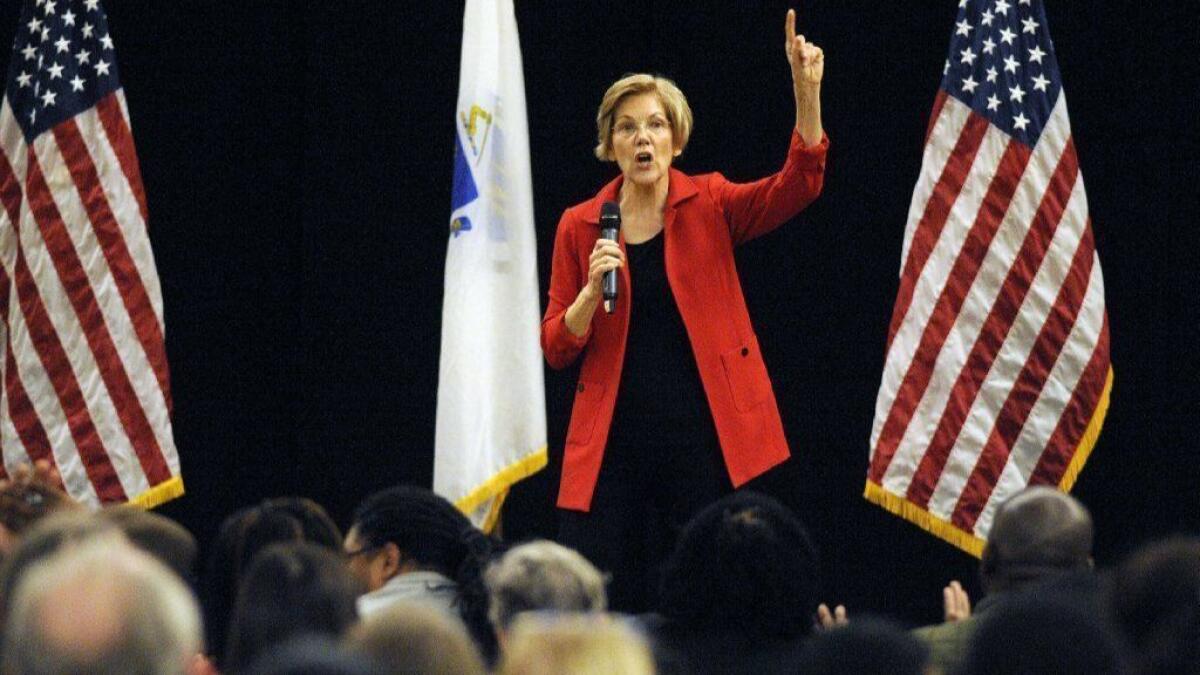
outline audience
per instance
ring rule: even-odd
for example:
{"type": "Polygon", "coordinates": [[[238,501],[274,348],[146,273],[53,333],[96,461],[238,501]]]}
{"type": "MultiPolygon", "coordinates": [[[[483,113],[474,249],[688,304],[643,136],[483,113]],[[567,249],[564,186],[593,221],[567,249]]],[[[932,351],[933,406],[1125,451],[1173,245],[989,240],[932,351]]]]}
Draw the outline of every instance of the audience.
{"type": "Polygon", "coordinates": [[[307,541],[334,551],[341,551],[341,533],[323,508],[310,500],[296,496],[266,500],[257,506],[240,509],[222,521],[208,561],[204,581],[204,610],[209,646],[213,655],[225,654],[229,619],[243,572],[259,551],[275,543],[307,541]]]}
{"type": "Polygon", "coordinates": [[[109,506],[98,512],[100,517],[117,526],[134,546],[151,555],[166,565],[191,586],[195,580],[195,562],[198,551],[196,539],[187,529],[167,517],[130,505],[109,506]]]}
{"type": "Polygon", "coordinates": [[[487,671],[474,643],[459,620],[428,604],[408,601],[399,601],[367,618],[349,633],[346,642],[349,647],[370,657],[391,675],[484,675],[487,671]]]}
{"type": "Polygon", "coordinates": [[[207,665],[202,658],[202,632],[199,608],[189,590],[174,573],[152,557],[113,537],[96,537],[75,547],[67,547],[29,567],[16,587],[4,636],[3,672],[24,675],[74,675],[82,672],[97,675],[168,675],[207,672],[207,665]]]}
{"type": "Polygon", "coordinates": [[[651,651],[644,639],[629,626],[609,617],[598,616],[526,613],[515,621],[497,672],[501,675],[653,675],[656,671],[651,651]]]}
{"type": "Polygon", "coordinates": [[[202,587],[202,601],[209,656],[219,663],[226,650],[228,626],[239,584],[238,563],[241,540],[245,524],[253,511],[250,506],[233,512],[221,522],[207,560],[202,587]]]}
{"type": "Polygon", "coordinates": [[[985,596],[975,609],[957,581],[945,588],[945,623],[908,633],[879,618],[847,620],[845,610],[816,604],[819,582],[816,552],[799,518],[772,498],[747,491],[734,493],[698,513],[684,529],[662,571],[657,614],[622,619],[606,612],[605,577],[580,554],[549,541],[527,542],[497,556],[492,542],[447,501],[424,489],[404,485],[372,494],[359,505],[345,537],[320,506],[303,498],[272,499],[233,514],[223,523],[208,561],[204,623],[190,588],[198,546],[189,531],[160,515],[121,505],[90,513],[64,494],[49,465],[16,470],[0,488],[0,675],[216,673],[203,645],[207,628],[210,653],[224,653],[221,671],[230,675],[319,675],[446,674],[483,675],[502,644],[497,674],[577,673],[728,673],[1016,675],[1200,675],[1200,537],[1184,537],[1148,544],[1102,576],[1092,573],[1092,518],[1078,500],[1048,487],[1028,488],[999,506],[979,565],[985,596]]]}
{"type": "Polygon", "coordinates": [[[249,510],[241,523],[235,549],[235,574],[238,579],[243,577],[252,562],[260,552],[275,544],[300,542],[304,541],[303,525],[289,510],[277,507],[268,502],[262,504],[249,510]]]}
{"type": "Polygon", "coordinates": [[[327,636],[315,635],[304,635],[272,647],[266,651],[245,671],[246,675],[393,675],[393,673],[365,655],[343,648],[327,636]]]}
{"type": "Polygon", "coordinates": [[[505,636],[515,618],[523,612],[545,610],[564,612],[604,612],[607,605],[604,576],[583,556],[574,550],[549,541],[540,540],[513,547],[486,571],[485,579],[489,594],[489,619],[502,646],[505,641],[505,636]]]}
{"type": "Polygon", "coordinates": [[[4,627],[15,592],[28,570],[61,550],[94,541],[104,542],[112,545],[128,543],[121,531],[112,523],[94,517],[86,511],[71,510],[46,516],[26,532],[17,546],[5,560],[0,572],[0,630],[4,627]]]}
{"type": "Polygon", "coordinates": [[[928,650],[920,641],[894,624],[882,620],[857,618],[853,621],[816,635],[802,653],[800,667],[795,671],[801,675],[925,675],[930,667],[928,650]]]}
{"type": "Polygon", "coordinates": [[[770,497],[752,492],[735,492],[700,511],[684,529],[663,570],[659,609],[662,620],[651,627],[659,647],[660,663],[664,670],[691,673],[790,673],[796,670],[803,638],[810,633],[817,604],[818,575],[816,551],[803,525],[788,509],[770,497]]]}
{"type": "Polygon", "coordinates": [[[1145,675],[1200,675],[1200,537],[1179,537],[1151,544],[1138,551],[1118,566],[1112,576],[1109,591],[1109,605],[1117,627],[1123,634],[1132,650],[1138,673],[1145,675]]]}
{"type": "Polygon", "coordinates": [[[25,531],[39,520],[49,514],[58,511],[80,509],[79,505],[63,491],[61,479],[56,469],[46,460],[39,460],[32,466],[25,464],[19,466],[13,471],[8,479],[0,480],[0,558],[11,552],[16,546],[25,531]]]}
{"type": "Polygon", "coordinates": [[[1021,591],[1015,591],[985,616],[971,636],[958,675],[1124,675],[1130,672],[1120,639],[1105,620],[1090,585],[1080,577],[1036,584],[1021,591]]]}
{"type": "Polygon", "coordinates": [[[985,545],[980,563],[980,576],[985,596],[969,617],[956,616],[954,605],[961,603],[961,588],[955,584],[946,590],[947,622],[918,630],[914,634],[929,646],[933,663],[945,672],[952,672],[962,659],[970,639],[982,620],[1002,601],[1014,592],[1047,582],[1065,574],[1090,572],[1092,565],[1093,522],[1087,509],[1073,497],[1045,485],[1025,489],[1006,500],[996,510],[989,540],[985,545]]]}
{"type": "Polygon", "coordinates": [[[235,673],[243,671],[266,650],[301,635],[322,635],[338,640],[357,620],[355,601],[362,587],[346,568],[342,559],[324,547],[306,542],[291,542],[271,545],[257,555],[242,579],[230,624],[226,659],[222,663],[223,671],[235,673]]]}
{"type": "Polygon", "coordinates": [[[340,551],[343,543],[343,534],[325,509],[311,499],[300,497],[283,497],[268,500],[263,503],[261,509],[278,511],[290,515],[299,525],[303,540],[320,545],[335,551],[340,551]]]}
{"type": "Polygon", "coordinates": [[[358,607],[361,616],[368,617],[402,600],[428,603],[460,617],[488,660],[495,655],[495,636],[488,621],[487,594],[482,575],[491,554],[491,541],[448,501],[426,489],[404,485],[377,492],[366,498],[356,510],[343,547],[351,569],[369,591],[359,598],[358,607]]]}

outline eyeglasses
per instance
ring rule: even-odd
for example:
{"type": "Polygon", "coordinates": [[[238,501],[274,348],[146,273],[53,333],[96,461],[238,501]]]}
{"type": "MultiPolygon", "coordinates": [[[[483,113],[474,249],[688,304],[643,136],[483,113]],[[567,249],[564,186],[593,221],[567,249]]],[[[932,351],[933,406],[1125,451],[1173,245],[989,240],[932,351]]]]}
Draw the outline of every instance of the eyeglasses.
{"type": "Polygon", "coordinates": [[[623,118],[614,125],[613,132],[615,136],[629,138],[635,136],[640,128],[645,128],[649,134],[658,133],[670,130],[670,126],[667,120],[657,116],[655,116],[643,123],[637,123],[627,118],[623,118]]]}

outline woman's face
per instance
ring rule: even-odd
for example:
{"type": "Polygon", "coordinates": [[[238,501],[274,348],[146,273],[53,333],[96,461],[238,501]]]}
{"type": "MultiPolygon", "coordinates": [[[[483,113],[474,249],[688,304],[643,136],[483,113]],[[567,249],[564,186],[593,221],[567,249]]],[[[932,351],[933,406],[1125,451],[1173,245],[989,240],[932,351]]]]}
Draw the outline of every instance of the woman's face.
{"type": "Polygon", "coordinates": [[[674,156],[678,155],[671,127],[665,112],[656,94],[649,92],[626,97],[618,106],[615,112],[611,141],[615,158],[626,181],[642,187],[649,187],[668,179],[668,171],[674,156]]]}

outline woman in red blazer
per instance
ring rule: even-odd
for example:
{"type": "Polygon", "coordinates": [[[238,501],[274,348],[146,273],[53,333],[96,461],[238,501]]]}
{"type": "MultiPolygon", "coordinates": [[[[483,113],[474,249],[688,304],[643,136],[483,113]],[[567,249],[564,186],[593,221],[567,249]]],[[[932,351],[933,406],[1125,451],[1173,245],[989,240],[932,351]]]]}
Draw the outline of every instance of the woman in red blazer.
{"type": "Polygon", "coordinates": [[[734,261],[733,247],[780,226],[810,203],[821,190],[828,141],[821,126],[819,94],[824,65],[822,50],[795,33],[795,13],[789,10],[785,25],[787,56],[791,69],[797,116],[786,160],[779,173],[749,184],[732,183],[719,174],[689,176],[670,167],[691,136],[692,115],[684,96],[670,80],[643,74],[627,76],[610,86],[599,107],[597,157],[616,162],[622,173],[591,199],[566,210],[559,224],[554,249],[548,306],[542,323],[541,344],[551,367],[563,368],[584,354],[566,441],[558,505],[562,511],[560,539],[612,574],[611,605],[626,612],[647,609],[655,591],[653,571],[665,556],[684,523],[700,508],[786,459],[789,452],[771,385],[747,312],[734,261]],[[619,204],[622,224],[618,242],[599,238],[600,206],[609,200],[619,204]],[[600,311],[602,275],[617,269],[621,294],[612,313],[600,311]]]}

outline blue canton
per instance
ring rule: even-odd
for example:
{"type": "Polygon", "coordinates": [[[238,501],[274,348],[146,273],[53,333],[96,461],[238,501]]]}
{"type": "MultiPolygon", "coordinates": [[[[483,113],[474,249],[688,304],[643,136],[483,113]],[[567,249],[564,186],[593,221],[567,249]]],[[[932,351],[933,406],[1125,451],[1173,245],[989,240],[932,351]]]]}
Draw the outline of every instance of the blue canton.
{"type": "Polygon", "coordinates": [[[1030,146],[1035,145],[1048,121],[1057,98],[1061,93],[1061,78],[1048,28],[1042,0],[960,0],[958,15],[941,86],[948,94],[960,100],[997,127],[1030,146]]]}
{"type": "Polygon", "coordinates": [[[8,73],[6,97],[28,143],[47,129],[93,106],[101,98],[119,88],[115,54],[105,15],[97,0],[30,0],[24,5],[8,73]]]}

